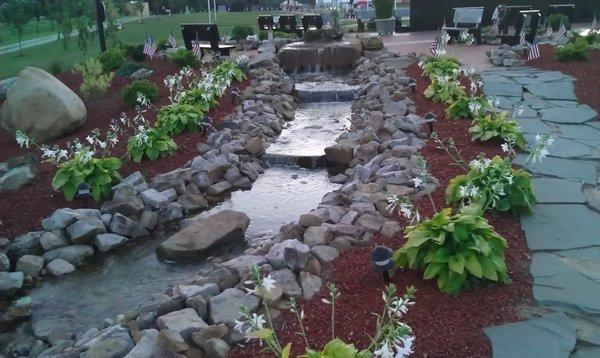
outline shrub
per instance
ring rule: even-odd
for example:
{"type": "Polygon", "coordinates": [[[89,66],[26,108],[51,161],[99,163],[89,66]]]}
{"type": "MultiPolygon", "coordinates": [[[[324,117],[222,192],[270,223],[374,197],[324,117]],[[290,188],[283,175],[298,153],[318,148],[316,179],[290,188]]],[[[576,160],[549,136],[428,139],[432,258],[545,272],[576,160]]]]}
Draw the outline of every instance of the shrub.
{"type": "Polygon", "coordinates": [[[142,95],[150,102],[154,102],[158,97],[158,87],[152,82],[148,80],[137,80],[123,87],[123,99],[129,106],[134,107],[138,104],[138,94],[142,95]]]}
{"type": "Polygon", "coordinates": [[[303,37],[306,42],[317,41],[338,41],[343,37],[343,33],[338,32],[334,29],[320,29],[318,30],[314,30],[306,31],[303,37]]]}
{"type": "MultiPolygon", "coordinates": [[[[297,37],[298,36],[294,33],[288,33],[280,31],[274,31],[273,33],[273,37],[276,38],[292,39],[297,37]]],[[[268,39],[268,32],[263,30],[258,32],[258,37],[260,41],[268,39]]]]}
{"type": "Polygon", "coordinates": [[[135,72],[144,66],[138,62],[128,61],[127,61],[116,71],[116,75],[120,77],[129,77],[135,72]]]}
{"type": "Polygon", "coordinates": [[[561,20],[567,30],[571,29],[571,26],[569,18],[566,15],[558,13],[557,14],[553,14],[548,17],[548,19],[549,23],[553,30],[554,31],[559,31],[561,20]]]}
{"type": "Polygon", "coordinates": [[[395,0],[373,0],[373,4],[375,8],[376,16],[377,19],[388,19],[392,17],[395,0]]]}
{"type": "Polygon", "coordinates": [[[589,53],[588,44],[585,38],[579,36],[574,42],[565,44],[564,46],[556,48],[555,53],[555,58],[559,61],[563,62],[570,61],[578,61],[587,60],[589,53]]]}
{"type": "Polygon", "coordinates": [[[199,88],[192,88],[192,89],[185,91],[179,102],[181,104],[190,105],[194,107],[198,110],[202,112],[208,112],[210,109],[215,107],[218,103],[216,100],[207,98],[206,93],[203,89],[199,88]]]}
{"type": "Polygon", "coordinates": [[[463,208],[459,213],[453,215],[450,208],[443,209],[432,218],[415,225],[406,228],[406,243],[395,252],[394,256],[397,266],[414,269],[425,268],[423,279],[436,279],[438,287],[444,293],[458,294],[463,288],[468,288],[480,281],[509,282],[504,256],[507,245],[506,240],[494,231],[485,218],[481,217],[481,208],[468,206],[463,208]]]}
{"type": "Polygon", "coordinates": [[[98,60],[100,61],[105,72],[107,72],[119,69],[125,61],[124,49],[112,47],[108,49],[104,52],[98,55],[98,60]]]}
{"type": "Polygon", "coordinates": [[[232,27],[231,35],[231,39],[236,40],[244,40],[249,36],[254,35],[254,29],[249,25],[236,25],[232,27]]]}
{"type": "Polygon", "coordinates": [[[163,39],[165,38],[157,40],[157,50],[159,51],[163,51],[167,49],[168,48],[168,44],[167,39],[163,39]]]}
{"type": "Polygon", "coordinates": [[[178,134],[184,131],[191,132],[198,132],[202,127],[204,113],[199,109],[193,105],[177,103],[171,104],[161,108],[158,115],[158,119],[156,124],[158,128],[161,128],[167,134],[178,134]]]}
{"type": "Polygon", "coordinates": [[[509,120],[506,112],[502,112],[500,113],[490,113],[480,116],[473,120],[472,125],[468,131],[470,134],[472,142],[478,140],[482,142],[495,139],[511,143],[520,148],[525,148],[525,140],[521,131],[520,127],[517,122],[513,120],[509,120]]]}
{"type": "Polygon", "coordinates": [[[240,67],[238,63],[233,61],[223,61],[213,72],[214,76],[226,79],[228,81],[233,80],[240,81],[245,80],[246,76],[243,71],[240,67]]]}
{"type": "Polygon", "coordinates": [[[466,95],[465,90],[458,80],[448,76],[438,76],[433,78],[431,83],[424,92],[425,97],[432,100],[434,102],[443,102],[449,104],[466,95]]]}
{"type": "Polygon", "coordinates": [[[62,72],[63,72],[64,65],[62,61],[60,60],[55,60],[51,62],[49,68],[49,72],[54,75],[56,75],[62,72]]]}
{"type": "Polygon", "coordinates": [[[481,96],[477,97],[468,97],[464,96],[459,98],[455,101],[446,109],[445,113],[447,118],[452,119],[474,119],[478,115],[483,112],[490,107],[489,103],[486,99],[481,96]]]}
{"type": "Polygon", "coordinates": [[[83,75],[83,82],[80,87],[80,90],[85,97],[96,97],[105,92],[110,85],[110,83],[114,75],[113,73],[103,74],[102,64],[96,59],[89,59],[83,64],[77,64],[74,66],[74,70],[83,75]]]}
{"type": "Polygon", "coordinates": [[[458,77],[460,66],[460,62],[456,58],[448,57],[443,57],[433,58],[427,58],[423,64],[423,70],[426,75],[431,78],[434,78],[434,76],[447,76],[455,78],[458,77]]]}
{"type": "Polygon", "coordinates": [[[520,169],[513,169],[509,160],[496,156],[490,160],[485,158],[473,160],[469,165],[470,169],[468,173],[453,178],[446,189],[446,204],[460,204],[464,205],[475,202],[485,210],[489,208],[504,212],[511,210],[513,214],[531,213],[536,199],[532,192],[531,175],[520,169]]]}
{"type": "Polygon", "coordinates": [[[127,151],[130,158],[135,162],[140,162],[143,157],[146,156],[151,160],[155,160],[159,157],[163,157],[171,155],[177,150],[177,145],[169,135],[159,128],[151,128],[153,129],[144,130],[129,138],[127,146],[127,151]]]}
{"type": "Polygon", "coordinates": [[[144,45],[142,44],[136,45],[126,44],[121,45],[125,52],[125,55],[129,57],[134,61],[140,62],[145,60],[145,55],[143,52],[144,45]]]}
{"type": "Polygon", "coordinates": [[[121,177],[118,171],[122,164],[118,158],[109,157],[97,158],[92,158],[89,154],[90,150],[81,150],[76,154],[74,158],[59,164],[58,169],[53,179],[52,185],[55,190],[61,189],[67,201],[73,200],[77,191],[78,186],[83,183],[87,183],[91,188],[91,194],[94,200],[98,201],[109,194],[112,187],[121,181],[121,177]]]}
{"type": "Polygon", "coordinates": [[[177,66],[181,68],[186,67],[195,67],[198,62],[198,58],[192,51],[182,48],[177,50],[171,54],[171,59],[177,66]]]}

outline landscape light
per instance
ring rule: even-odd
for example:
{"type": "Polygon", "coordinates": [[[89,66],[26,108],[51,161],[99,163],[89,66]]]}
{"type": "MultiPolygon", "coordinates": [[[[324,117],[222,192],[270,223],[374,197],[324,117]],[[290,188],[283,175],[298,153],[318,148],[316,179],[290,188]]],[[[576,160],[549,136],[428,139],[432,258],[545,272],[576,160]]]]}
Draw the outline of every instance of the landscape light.
{"type": "Polygon", "coordinates": [[[416,91],[417,82],[414,78],[410,78],[408,84],[408,85],[411,89],[413,94],[417,92],[416,91]]]}
{"type": "Polygon", "coordinates": [[[429,111],[423,118],[428,125],[430,134],[433,133],[434,129],[434,123],[436,122],[437,118],[437,116],[431,111],[429,111]]]}
{"type": "Polygon", "coordinates": [[[77,188],[77,192],[76,196],[82,198],[89,197],[91,193],[91,189],[90,185],[84,182],[84,183],[79,184],[77,188]]]}
{"type": "Polygon", "coordinates": [[[392,259],[393,251],[389,248],[385,246],[380,245],[373,248],[370,258],[371,267],[372,271],[377,272],[381,272],[385,282],[390,282],[389,270],[390,270],[394,267],[394,263],[392,259]]]}

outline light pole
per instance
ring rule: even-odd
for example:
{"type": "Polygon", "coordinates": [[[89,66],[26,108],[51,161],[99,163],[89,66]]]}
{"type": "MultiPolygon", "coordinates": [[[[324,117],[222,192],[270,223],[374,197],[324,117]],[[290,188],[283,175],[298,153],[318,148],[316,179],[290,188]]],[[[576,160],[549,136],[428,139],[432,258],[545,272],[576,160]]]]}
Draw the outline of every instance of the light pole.
{"type": "Polygon", "coordinates": [[[101,52],[106,52],[106,44],[103,24],[106,15],[106,11],[104,3],[100,0],[96,0],[97,25],[97,30],[99,38],[101,52]]]}

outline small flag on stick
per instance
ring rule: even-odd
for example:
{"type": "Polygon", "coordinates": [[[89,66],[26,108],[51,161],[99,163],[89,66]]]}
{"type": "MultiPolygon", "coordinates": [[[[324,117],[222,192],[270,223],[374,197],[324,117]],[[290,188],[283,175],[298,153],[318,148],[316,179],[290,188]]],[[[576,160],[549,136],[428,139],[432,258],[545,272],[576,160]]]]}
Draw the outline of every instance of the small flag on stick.
{"type": "Polygon", "coordinates": [[[594,13],[593,21],[591,26],[591,30],[597,30],[598,28],[598,23],[596,15],[596,13],[594,13]]]}
{"type": "Polygon", "coordinates": [[[148,55],[151,59],[155,56],[157,49],[157,45],[156,43],[151,36],[148,36],[145,41],[143,51],[144,54],[148,55]]]}
{"type": "Polygon", "coordinates": [[[525,34],[523,31],[521,31],[519,44],[522,45],[524,45],[526,41],[525,34]]]}
{"type": "Polygon", "coordinates": [[[553,30],[549,23],[547,26],[546,33],[546,37],[551,38],[553,35],[553,30]]]}
{"type": "Polygon", "coordinates": [[[201,45],[200,41],[192,41],[192,52],[199,58],[201,58],[202,54],[201,45]]]}
{"type": "Polygon", "coordinates": [[[430,51],[433,56],[436,57],[437,57],[437,52],[439,48],[440,42],[440,32],[438,28],[438,32],[435,37],[430,47],[430,51]]]}
{"type": "Polygon", "coordinates": [[[558,31],[558,35],[559,37],[563,37],[566,36],[567,32],[567,30],[564,24],[561,19],[561,21],[560,26],[558,31]]]}
{"type": "Polygon", "coordinates": [[[529,54],[527,59],[528,61],[537,59],[541,57],[539,49],[539,46],[537,41],[534,41],[534,42],[531,46],[529,54]]]}
{"type": "Polygon", "coordinates": [[[498,35],[499,31],[499,26],[497,21],[494,21],[491,27],[489,34],[490,36],[494,36],[498,35]]]}
{"type": "Polygon", "coordinates": [[[169,34],[167,41],[170,47],[175,48],[177,47],[177,43],[175,37],[171,34],[169,34]]]}

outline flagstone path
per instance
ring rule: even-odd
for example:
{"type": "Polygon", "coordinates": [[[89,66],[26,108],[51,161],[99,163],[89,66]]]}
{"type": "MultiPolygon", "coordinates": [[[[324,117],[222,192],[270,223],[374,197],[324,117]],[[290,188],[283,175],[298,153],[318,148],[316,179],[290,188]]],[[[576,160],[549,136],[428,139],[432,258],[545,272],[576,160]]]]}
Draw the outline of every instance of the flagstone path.
{"type": "MultiPolygon", "coordinates": [[[[526,67],[510,69],[491,69],[482,72],[485,96],[492,99],[497,98],[503,109],[512,110],[516,108],[522,110],[516,117],[529,143],[533,142],[536,134],[553,133],[555,140],[548,157],[541,163],[528,166],[528,170],[534,175],[533,184],[537,200],[533,214],[523,216],[520,221],[532,254],[531,274],[533,278],[533,294],[538,306],[535,311],[544,313],[541,317],[484,329],[492,344],[494,357],[600,357],[600,190],[599,183],[600,145],[600,122],[596,119],[597,113],[587,105],[579,104],[574,92],[573,78],[556,71],[546,71],[526,67]]],[[[528,156],[520,155],[514,160],[518,164],[525,164],[528,156]]]]}

